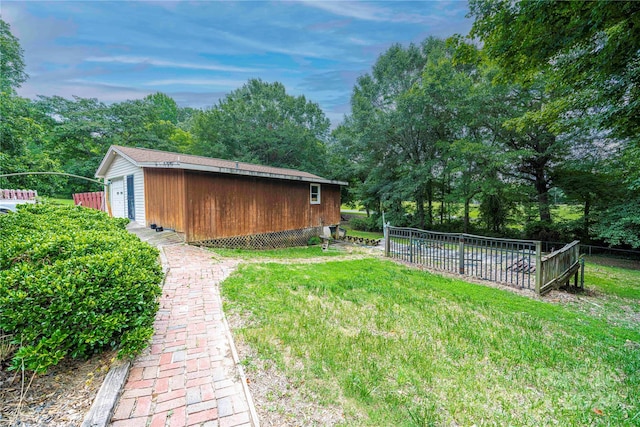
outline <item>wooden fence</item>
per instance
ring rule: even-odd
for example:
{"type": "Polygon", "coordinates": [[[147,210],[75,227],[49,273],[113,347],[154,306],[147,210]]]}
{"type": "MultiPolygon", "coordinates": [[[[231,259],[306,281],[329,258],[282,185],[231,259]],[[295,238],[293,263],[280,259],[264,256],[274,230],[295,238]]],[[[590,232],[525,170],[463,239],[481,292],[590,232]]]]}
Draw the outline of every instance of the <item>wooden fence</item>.
{"type": "Polygon", "coordinates": [[[0,199],[17,200],[35,200],[37,197],[37,191],[31,190],[9,189],[0,189],[0,199]]]}
{"type": "Polygon", "coordinates": [[[80,205],[86,207],[104,211],[105,207],[104,192],[89,192],[85,193],[79,193],[73,194],[73,198],[75,205],[80,205]]]}
{"type": "MultiPolygon", "coordinates": [[[[578,240],[566,245],[561,249],[541,257],[541,265],[538,278],[537,290],[539,294],[543,294],[559,286],[569,282],[572,276],[574,277],[574,286],[578,287],[578,280],[581,267],[583,264],[580,254],[580,246],[578,240]]],[[[580,286],[583,287],[583,273],[580,280],[580,286]]]]}
{"type": "Polygon", "coordinates": [[[542,257],[541,242],[530,240],[500,239],[464,234],[435,232],[410,228],[387,227],[385,229],[385,255],[390,257],[436,269],[469,276],[530,290],[542,294],[567,282],[572,274],[576,274],[576,262],[580,265],[578,250],[580,242],[575,242],[560,250],[542,257]]]}

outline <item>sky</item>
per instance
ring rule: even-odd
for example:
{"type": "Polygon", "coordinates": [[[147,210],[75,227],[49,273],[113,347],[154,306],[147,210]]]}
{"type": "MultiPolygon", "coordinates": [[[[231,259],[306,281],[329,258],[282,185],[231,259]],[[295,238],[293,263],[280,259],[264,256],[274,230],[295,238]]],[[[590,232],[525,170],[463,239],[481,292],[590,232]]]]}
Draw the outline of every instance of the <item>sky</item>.
{"type": "Polygon", "coordinates": [[[140,98],[159,91],[168,94],[181,106],[208,108],[252,78],[282,82],[291,96],[303,95],[309,100],[318,103],[335,127],[350,110],[350,96],[357,77],[369,72],[379,55],[395,43],[419,43],[430,35],[445,38],[457,33],[466,35],[471,27],[466,1],[393,1],[357,2],[304,0],[291,2],[275,1],[192,1],[177,2],[131,1],[19,1],[1,0],[0,7],[1,18],[10,24],[12,32],[20,41],[29,78],[17,92],[22,96],[35,99],[36,95],[95,98],[108,103],[140,98]]]}

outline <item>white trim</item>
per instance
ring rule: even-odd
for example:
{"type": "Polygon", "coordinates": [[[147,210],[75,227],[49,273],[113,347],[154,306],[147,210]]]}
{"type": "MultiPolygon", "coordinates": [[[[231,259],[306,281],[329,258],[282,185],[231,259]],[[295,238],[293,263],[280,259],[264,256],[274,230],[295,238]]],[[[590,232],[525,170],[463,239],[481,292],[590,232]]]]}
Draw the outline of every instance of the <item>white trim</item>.
{"type": "Polygon", "coordinates": [[[316,183],[311,183],[310,186],[310,204],[314,205],[319,204],[321,204],[321,185],[316,183]],[[314,200],[314,187],[317,187],[317,200],[314,200]]]}

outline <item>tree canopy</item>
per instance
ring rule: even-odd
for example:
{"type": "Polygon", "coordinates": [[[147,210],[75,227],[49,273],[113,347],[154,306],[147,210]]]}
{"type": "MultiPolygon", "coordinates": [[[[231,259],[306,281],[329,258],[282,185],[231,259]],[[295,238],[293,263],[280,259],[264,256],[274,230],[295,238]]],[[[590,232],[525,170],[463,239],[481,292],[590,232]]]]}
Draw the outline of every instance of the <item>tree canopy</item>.
{"type": "MultiPolygon", "coordinates": [[[[631,2],[470,1],[470,14],[475,20],[470,36],[445,40],[429,37],[420,43],[391,45],[356,82],[351,95],[351,111],[333,131],[322,109],[303,95],[291,96],[282,83],[251,79],[206,110],[181,107],[167,94],[155,93],[142,98],[108,104],[92,98],[49,96],[32,100],[19,97],[15,91],[26,79],[22,48],[4,21],[0,21],[1,73],[0,110],[0,172],[61,171],[91,177],[111,144],[159,149],[303,170],[351,183],[343,192],[343,201],[360,203],[371,215],[366,226],[379,228],[383,211],[394,225],[557,240],[580,240],[640,247],[640,132],[638,91],[640,62],[639,6],[631,2]],[[556,197],[579,207],[583,217],[574,221],[558,221],[553,210],[556,197]]],[[[73,192],[95,190],[90,184],[58,177],[0,178],[0,186],[31,188],[47,194],[68,196],[73,192]]]]}
{"type": "Polygon", "coordinates": [[[326,143],[330,124],[320,107],[303,96],[295,97],[286,93],[285,86],[278,82],[270,83],[257,79],[251,79],[245,85],[229,94],[214,107],[194,115],[191,130],[194,137],[194,152],[201,155],[239,160],[280,167],[294,168],[320,174],[325,174],[326,154],[326,143]]]}
{"type": "Polygon", "coordinates": [[[523,82],[533,81],[539,73],[547,75],[551,84],[568,87],[567,97],[570,109],[580,105],[601,109],[602,126],[615,130],[619,136],[637,139],[640,134],[640,123],[637,119],[640,115],[640,2],[622,1],[617,2],[605,0],[579,1],[528,0],[515,2],[507,0],[469,0],[470,16],[475,19],[470,35],[480,39],[488,56],[500,66],[508,79],[523,82]]]}

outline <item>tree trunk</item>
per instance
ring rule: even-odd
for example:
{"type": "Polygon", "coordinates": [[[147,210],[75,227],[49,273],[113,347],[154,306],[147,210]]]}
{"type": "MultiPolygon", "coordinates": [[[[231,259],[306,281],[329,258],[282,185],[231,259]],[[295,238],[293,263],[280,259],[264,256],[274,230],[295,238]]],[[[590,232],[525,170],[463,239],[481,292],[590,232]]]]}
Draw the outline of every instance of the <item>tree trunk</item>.
{"type": "Polygon", "coordinates": [[[584,229],[583,231],[585,239],[589,237],[589,235],[590,217],[589,219],[590,213],[591,197],[589,194],[586,198],[584,208],[584,223],[583,225],[584,229]]]}
{"type": "Polygon", "coordinates": [[[444,222],[445,202],[446,191],[445,190],[445,182],[444,178],[443,178],[441,190],[441,200],[439,212],[440,220],[440,224],[441,226],[444,222]]]}
{"type": "Polygon", "coordinates": [[[540,219],[541,222],[546,222],[550,223],[552,222],[551,218],[549,200],[549,193],[548,195],[549,186],[546,178],[544,173],[544,169],[541,168],[536,171],[536,175],[535,186],[536,187],[538,203],[540,219]]]}
{"type": "Polygon", "coordinates": [[[427,223],[429,227],[430,228],[433,224],[433,192],[431,182],[429,182],[427,192],[427,200],[428,204],[427,215],[427,223]]]}
{"type": "Polygon", "coordinates": [[[424,229],[425,227],[425,221],[424,198],[424,192],[420,188],[416,195],[416,209],[417,219],[419,226],[419,228],[424,229]]]}
{"type": "Polygon", "coordinates": [[[463,232],[468,234],[469,230],[469,225],[470,205],[470,200],[469,198],[465,198],[464,205],[464,225],[463,232]]]}

